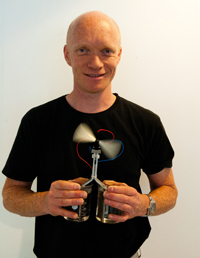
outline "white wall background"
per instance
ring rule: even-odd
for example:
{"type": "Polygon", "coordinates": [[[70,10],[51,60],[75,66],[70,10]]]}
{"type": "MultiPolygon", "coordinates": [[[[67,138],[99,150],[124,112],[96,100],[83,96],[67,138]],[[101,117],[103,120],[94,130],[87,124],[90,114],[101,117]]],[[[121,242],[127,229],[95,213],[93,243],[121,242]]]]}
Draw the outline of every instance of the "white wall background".
{"type": "MultiPolygon", "coordinates": [[[[199,191],[200,171],[200,89],[200,0],[108,0],[95,1],[87,0],[33,0],[0,0],[0,26],[1,30],[0,37],[1,46],[0,53],[0,66],[1,70],[0,85],[0,169],[2,169],[8,156],[22,116],[28,109],[71,91],[72,87],[72,76],[70,68],[65,63],[62,52],[66,33],[69,23],[81,13],[91,10],[103,11],[115,19],[121,29],[122,37],[123,54],[113,86],[113,91],[159,114],[163,122],[176,154],[174,161],[174,170],[175,178],[179,191],[179,196],[176,208],[168,213],[158,217],[151,218],[151,223],[153,228],[150,239],[142,247],[143,258],[174,258],[199,257],[200,251],[200,196],[199,191]]],[[[0,207],[0,258],[30,258],[35,257],[32,252],[34,229],[34,219],[21,217],[10,213],[5,210],[1,202],[0,207]]],[[[142,181],[144,192],[148,189],[146,178],[142,177],[142,181]]],[[[2,189],[5,177],[0,174],[0,188],[2,189]]]]}

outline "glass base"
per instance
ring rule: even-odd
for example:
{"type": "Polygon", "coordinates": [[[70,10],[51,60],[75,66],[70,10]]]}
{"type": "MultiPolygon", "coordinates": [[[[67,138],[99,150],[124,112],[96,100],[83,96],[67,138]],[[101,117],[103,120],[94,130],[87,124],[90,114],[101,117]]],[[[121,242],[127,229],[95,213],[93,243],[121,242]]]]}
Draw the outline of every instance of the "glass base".
{"type": "Polygon", "coordinates": [[[63,217],[67,220],[73,222],[83,222],[89,219],[89,216],[84,216],[86,217],[82,217],[75,219],[74,219],[67,217],[63,217]]]}
{"type": "Polygon", "coordinates": [[[115,221],[114,221],[107,218],[104,218],[102,219],[96,216],[96,219],[101,222],[107,224],[115,224],[120,223],[115,221]]]}

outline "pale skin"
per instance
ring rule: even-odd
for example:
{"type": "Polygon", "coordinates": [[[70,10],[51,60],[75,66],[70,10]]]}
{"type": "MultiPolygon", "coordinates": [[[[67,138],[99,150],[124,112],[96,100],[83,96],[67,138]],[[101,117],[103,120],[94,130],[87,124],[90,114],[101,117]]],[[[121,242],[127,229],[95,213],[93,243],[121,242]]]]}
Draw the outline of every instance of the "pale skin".
{"type": "MultiPolygon", "coordinates": [[[[111,82],[115,75],[117,66],[120,60],[122,51],[120,40],[120,35],[118,27],[110,17],[98,12],[90,12],[79,17],[71,24],[68,32],[67,43],[64,49],[64,56],[67,63],[72,67],[74,79],[74,83],[73,90],[66,98],[68,102],[74,109],[87,113],[95,113],[103,111],[109,108],[114,102],[116,97],[112,94],[111,87],[111,82]]],[[[62,208],[64,206],[82,205],[87,196],[86,192],[81,190],[81,185],[86,179],[82,178],[66,181],[56,181],[51,184],[49,191],[43,192],[34,192],[31,190],[32,182],[23,182],[7,178],[2,192],[4,205],[6,209],[21,216],[34,217],[49,214],[53,216],[61,216],[65,217],[76,218],[77,214],[62,208]]],[[[110,219],[121,222],[123,222],[134,217],[146,215],[149,204],[149,199],[146,194],[141,194],[131,187],[126,184],[108,180],[103,182],[109,185],[108,190],[104,194],[106,204],[124,211],[122,216],[110,214],[110,219]]],[[[150,193],[156,203],[156,210],[154,215],[158,215],[167,212],[175,206],[177,197],[177,189],[174,180],[173,173],[171,168],[165,168],[158,173],[148,176],[151,189],[150,193]]]]}

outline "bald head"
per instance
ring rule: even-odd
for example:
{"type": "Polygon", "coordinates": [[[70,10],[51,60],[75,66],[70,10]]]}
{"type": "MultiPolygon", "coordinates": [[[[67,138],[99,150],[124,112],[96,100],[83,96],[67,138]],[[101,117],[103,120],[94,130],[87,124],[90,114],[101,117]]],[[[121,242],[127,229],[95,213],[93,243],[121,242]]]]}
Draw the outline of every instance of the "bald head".
{"type": "Polygon", "coordinates": [[[64,46],[64,54],[66,62],[72,67],[74,78],[74,89],[73,93],[78,95],[80,92],[89,94],[100,93],[112,96],[111,87],[111,82],[115,75],[118,64],[121,58],[122,49],[121,46],[121,39],[119,29],[115,22],[108,16],[100,12],[93,11],[93,12],[84,13],[73,21],[69,27],[67,37],[67,45],[64,46]]]}
{"type": "Polygon", "coordinates": [[[113,19],[101,12],[96,11],[92,11],[83,14],[79,16],[74,20],[73,20],[68,29],[67,38],[67,45],[70,45],[72,39],[76,30],[82,26],[87,27],[92,25],[95,29],[95,26],[99,27],[100,26],[105,26],[117,35],[116,39],[118,44],[121,45],[121,37],[119,28],[113,19]]]}

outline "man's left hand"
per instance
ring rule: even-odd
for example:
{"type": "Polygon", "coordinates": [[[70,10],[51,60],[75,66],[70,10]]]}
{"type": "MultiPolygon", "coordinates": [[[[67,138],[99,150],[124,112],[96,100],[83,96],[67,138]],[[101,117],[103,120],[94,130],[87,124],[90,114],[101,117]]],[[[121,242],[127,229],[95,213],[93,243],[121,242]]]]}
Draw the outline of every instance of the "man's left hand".
{"type": "Polygon", "coordinates": [[[140,194],[135,188],[129,186],[125,183],[121,183],[114,181],[108,181],[106,180],[103,182],[107,185],[109,185],[108,190],[104,192],[104,196],[105,198],[104,202],[105,204],[123,211],[123,215],[118,216],[120,215],[109,214],[109,219],[119,222],[124,222],[129,219],[139,216],[143,216],[147,214],[147,209],[149,206],[149,199],[147,195],[140,194]]]}

